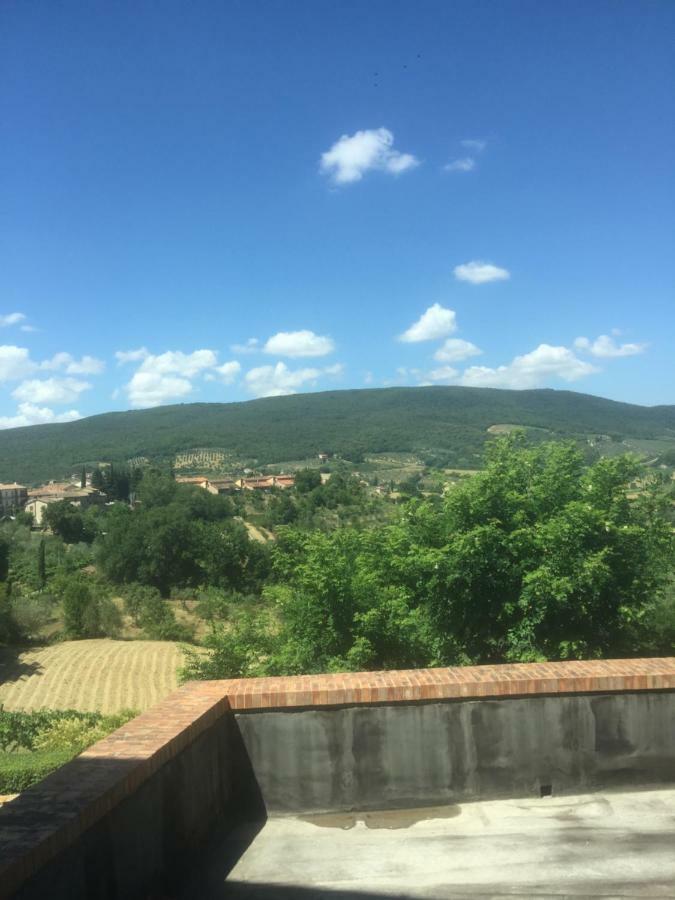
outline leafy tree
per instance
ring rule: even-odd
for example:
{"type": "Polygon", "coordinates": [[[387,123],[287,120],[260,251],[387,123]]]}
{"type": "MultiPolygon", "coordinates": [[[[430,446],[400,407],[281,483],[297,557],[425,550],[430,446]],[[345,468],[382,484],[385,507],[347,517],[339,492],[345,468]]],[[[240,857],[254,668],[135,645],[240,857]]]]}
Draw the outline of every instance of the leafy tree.
{"type": "Polygon", "coordinates": [[[97,625],[92,594],[87,584],[80,580],[73,580],[66,587],[62,598],[65,630],[68,637],[77,639],[91,636],[92,625],[97,625]]]}
{"type": "Polygon", "coordinates": [[[300,494],[304,494],[308,493],[316,488],[321,486],[321,474],[318,469],[305,468],[296,472],[295,479],[295,490],[300,494]]]}
{"type": "Polygon", "coordinates": [[[82,542],[91,542],[94,538],[94,534],[80,511],[67,500],[63,500],[48,504],[44,512],[44,521],[54,534],[62,538],[64,542],[70,544],[82,542]]]}
{"type": "Polygon", "coordinates": [[[81,488],[85,488],[87,484],[86,473],[86,467],[84,466],[82,467],[80,483],[81,488]]]}

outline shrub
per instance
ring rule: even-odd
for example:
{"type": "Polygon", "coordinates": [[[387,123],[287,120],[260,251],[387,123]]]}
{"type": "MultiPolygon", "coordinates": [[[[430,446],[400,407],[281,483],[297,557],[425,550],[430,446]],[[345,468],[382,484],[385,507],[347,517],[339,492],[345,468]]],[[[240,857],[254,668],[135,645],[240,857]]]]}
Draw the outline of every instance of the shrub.
{"type": "Polygon", "coordinates": [[[44,779],[47,775],[71,759],[74,754],[68,751],[59,750],[39,753],[23,752],[25,753],[0,752],[0,794],[10,794],[19,793],[44,779]]]}

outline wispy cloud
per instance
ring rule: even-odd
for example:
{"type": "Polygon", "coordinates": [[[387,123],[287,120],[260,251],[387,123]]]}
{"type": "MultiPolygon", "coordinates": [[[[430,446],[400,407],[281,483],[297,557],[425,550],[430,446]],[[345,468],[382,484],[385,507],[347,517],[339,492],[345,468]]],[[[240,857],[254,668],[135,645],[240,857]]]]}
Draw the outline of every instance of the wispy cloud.
{"type": "Polygon", "coordinates": [[[487,145],[487,141],[483,139],[465,139],[460,142],[464,148],[473,152],[480,153],[485,150],[487,145]]]}
{"type": "Polygon", "coordinates": [[[457,280],[463,281],[476,285],[497,281],[509,280],[511,274],[507,269],[499,267],[491,263],[478,260],[474,260],[464,264],[459,265],[454,268],[454,274],[457,280]]]}
{"type": "Polygon", "coordinates": [[[382,128],[358,131],[352,135],[343,135],[321,156],[320,169],[322,173],[328,175],[334,183],[340,185],[360,181],[368,171],[381,171],[394,175],[398,175],[419,165],[419,160],[411,153],[402,153],[394,149],[394,135],[389,129],[382,128]]]}
{"type": "Polygon", "coordinates": [[[465,173],[474,170],[476,166],[475,160],[471,157],[463,157],[450,162],[443,167],[445,171],[452,172],[458,172],[465,173]]]}
{"type": "Polygon", "coordinates": [[[258,352],[260,349],[260,341],[256,338],[250,338],[243,344],[233,344],[230,348],[233,353],[238,354],[246,354],[258,352]]]}
{"type": "Polygon", "coordinates": [[[17,312],[6,314],[0,314],[0,327],[8,327],[21,324],[26,318],[25,314],[17,312]]]}

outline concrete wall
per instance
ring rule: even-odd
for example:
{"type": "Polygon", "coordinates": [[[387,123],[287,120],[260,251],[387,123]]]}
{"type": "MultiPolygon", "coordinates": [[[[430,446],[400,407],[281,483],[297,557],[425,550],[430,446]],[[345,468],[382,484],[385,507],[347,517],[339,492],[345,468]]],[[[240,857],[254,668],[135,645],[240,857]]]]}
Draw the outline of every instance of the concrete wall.
{"type": "Polygon", "coordinates": [[[513,699],[461,701],[242,713],[236,718],[268,811],[286,813],[428,805],[511,796],[539,796],[542,789],[560,793],[628,785],[633,786],[675,782],[675,693],[639,692],[626,694],[536,697],[513,699]]]}

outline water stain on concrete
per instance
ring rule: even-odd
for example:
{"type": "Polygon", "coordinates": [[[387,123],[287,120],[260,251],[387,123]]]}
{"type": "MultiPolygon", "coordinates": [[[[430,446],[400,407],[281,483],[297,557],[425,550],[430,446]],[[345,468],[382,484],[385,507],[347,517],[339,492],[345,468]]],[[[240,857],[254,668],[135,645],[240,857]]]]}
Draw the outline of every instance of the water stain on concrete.
{"type": "Polygon", "coordinates": [[[330,813],[298,816],[301,821],[320,827],[348,830],[354,827],[359,822],[363,822],[368,829],[404,829],[424,820],[453,818],[461,815],[461,807],[457,805],[445,805],[441,806],[410,809],[383,810],[364,812],[360,811],[354,812],[330,813]]]}

